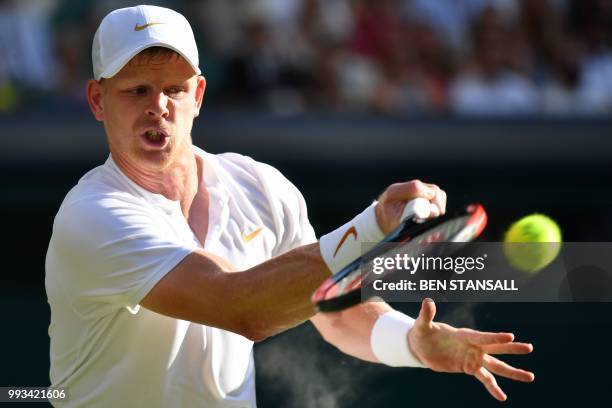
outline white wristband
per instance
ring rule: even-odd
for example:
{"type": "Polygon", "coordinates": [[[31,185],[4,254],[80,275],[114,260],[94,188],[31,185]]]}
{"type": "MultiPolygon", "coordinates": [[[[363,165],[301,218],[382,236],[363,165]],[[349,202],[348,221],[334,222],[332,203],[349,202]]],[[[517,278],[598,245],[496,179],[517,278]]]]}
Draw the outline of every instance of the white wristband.
{"type": "MultiPolygon", "coordinates": [[[[362,255],[361,243],[379,243],[385,236],[378,224],[376,217],[375,209],[377,202],[375,201],[361,213],[352,220],[339,228],[321,237],[319,241],[320,251],[325,262],[334,275],[350,263],[362,255]]],[[[401,218],[403,220],[408,217],[415,217],[419,219],[426,219],[430,214],[430,202],[423,198],[415,198],[407,203],[404,208],[401,218]]]]}
{"type": "Polygon", "coordinates": [[[361,213],[352,220],[335,230],[321,237],[319,241],[321,255],[333,275],[338,272],[347,265],[362,255],[361,243],[376,243],[383,239],[385,235],[381,230],[377,222],[375,211],[376,201],[375,201],[361,213]]]}
{"type": "Polygon", "coordinates": [[[380,362],[386,365],[394,367],[425,367],[411,352],[408,345],[408,333],[414,325],[414,319],[398,311],[394,310],[381,315],[376,321],[371,334],[371,346],[373,353],[380,362]]]}

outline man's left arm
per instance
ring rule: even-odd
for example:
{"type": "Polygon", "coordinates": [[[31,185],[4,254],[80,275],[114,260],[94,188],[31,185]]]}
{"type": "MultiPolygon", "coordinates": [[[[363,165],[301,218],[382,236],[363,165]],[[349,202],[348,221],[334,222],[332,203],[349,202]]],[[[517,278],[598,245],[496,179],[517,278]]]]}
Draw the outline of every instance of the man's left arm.
{"type": "Polygon", "coordinates": [[[393,310],[386,302],[364,302],[352,307],[338,312],[330,313],[319,313],[312,317],[310,320],[325,340],[336,347],[344,353],[360,359],[371,362],[380,363],[379,359],[374,355],[371,345],[371,334],[374,326],[379,317],[393,310]]]}
{"type": "Polygon", "coordinates": [[[340,312],[315,315],[311,320],[324,339],[345,353],[363,360],[395,366],[423,366],[439,372],[460,372],[475,376],[486,388],[492,396],[501,401],[507,398],[496,382],[494,374],[515,380],[529,382],[534,381],[534,373],[515,368],[497,359],[492,355],[501,354],[528,354],[534,349],[531,344],[514,342],[514,335],[510,333],[496,333],[482,332],[464,328],[459,329],[443,323],[434,322],[435,304],[432,300],[426,298],[423,302],[418,318],[414,320],[396,311],[384,302],[366,302],[340,312]]]}

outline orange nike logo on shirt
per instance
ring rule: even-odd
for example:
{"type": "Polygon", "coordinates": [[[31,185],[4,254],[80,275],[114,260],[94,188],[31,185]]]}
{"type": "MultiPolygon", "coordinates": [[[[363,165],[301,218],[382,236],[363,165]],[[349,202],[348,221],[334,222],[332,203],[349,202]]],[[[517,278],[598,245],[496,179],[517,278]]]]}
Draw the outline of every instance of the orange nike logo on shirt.
{"type": "Polygon", "coordinates": [[[339,250],[350,235],[353,235],[357,240],[358,236],[358,233],[355,227],[351,226],[344,234],[339,243],[333,255],[335,257],[339,250]]]}
{"type": "Polygon", "coordinates": [[[260,227],[248,234],[244,234],[243,232],[243,240],[248,243],[249,242],[253,239],[262,231],[263,227],[260,227]]]}
{"type": "Polygon", "coordinates": [[[162,22],[153,22],[151,23],[147,23],[143,25],[140,25],[136,24],[134,28],[134,31],[141,31],[148,27],[153,26],[151,25],[166,24],[162,22]]]}

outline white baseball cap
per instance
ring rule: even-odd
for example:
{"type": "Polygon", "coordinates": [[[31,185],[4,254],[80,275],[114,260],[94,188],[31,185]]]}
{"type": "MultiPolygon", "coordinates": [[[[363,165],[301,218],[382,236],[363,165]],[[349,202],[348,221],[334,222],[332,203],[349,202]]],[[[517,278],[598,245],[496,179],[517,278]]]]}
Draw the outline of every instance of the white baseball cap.
{"type": "Polygon", "coordinates": [[[177,52],[190,64],[196,74],[200,74],[197,45],[190,24],[184,16],[173,10],[157,6],[139,5],[140,6],[118,9],[113,11],[104,17],[94,36],[92,50],[93,73],[96,80],[112,77],[120,71],[133,57],[146,48],[157,46],[168,48],[177,52]]]}

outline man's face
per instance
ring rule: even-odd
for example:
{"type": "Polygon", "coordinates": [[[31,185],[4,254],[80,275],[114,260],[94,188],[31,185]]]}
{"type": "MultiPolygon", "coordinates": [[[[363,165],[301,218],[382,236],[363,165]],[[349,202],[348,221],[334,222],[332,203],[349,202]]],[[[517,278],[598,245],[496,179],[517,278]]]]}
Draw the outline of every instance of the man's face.
{"type": "Polygon", "coordinates": [[[97,120],[104,122],[110,149],[115,159],[140,171],[145,172],[162,170],[180,160],[182,152],[191,147],[191,131],[194,118],[199,114],[205,87],[205,80],[200,76],[195,75],[190,65],[178,54],[144,55],[139,54],[112,78],[104,79],[101,83],[91,80],[88,85],[88,97],[91,109],[97,120]]]}

